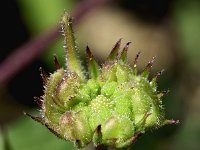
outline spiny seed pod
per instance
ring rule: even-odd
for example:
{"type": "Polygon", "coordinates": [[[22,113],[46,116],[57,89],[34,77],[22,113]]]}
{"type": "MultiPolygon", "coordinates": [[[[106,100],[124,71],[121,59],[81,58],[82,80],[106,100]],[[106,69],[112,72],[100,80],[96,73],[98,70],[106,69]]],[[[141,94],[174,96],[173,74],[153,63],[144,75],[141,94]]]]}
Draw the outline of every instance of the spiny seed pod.
{"type": "Polygon", "coordinates": [[[74,142],[77,147],[80,148],[84,147],[92,141],[96,147],[101,144],[118,148],[122,148],[127,147],[134,143],[140,135],[151,129],[155,129],[167,124],[172,124],[177,123],[177,121],[165,119],[165,114],[161,99],[163,93],[157,92],[157,78],[161,75],[162,71],[157,74],[150,82],[148,78],[150,70],[153,64],[154,58],[147,65],[141,74],[138,74],[136,65],[140,53],[138,53],[132,68],[127,61],[127,53],[130,42],[127,43],[119,55],[119,51],[121,39],[114,46],[106,61],[100,66],[96,61],[88,46],[86,52],[88,60],[88,73],[86,74],[77,55],[77,49],[74,38],[72,27],[72,20],[66,12],[61,19],[62,31],[64,36],[66,55],[66,69],[60,67],[57,58],[54,59],[55,65],[57,70],[49,76],[42,70],[41,73],[44,83],[44,95],[39,100],[41,108],[41,116],[37,117],[29,116],[35,120],[40,122],[54,133],[60,138],[74,142]]]}

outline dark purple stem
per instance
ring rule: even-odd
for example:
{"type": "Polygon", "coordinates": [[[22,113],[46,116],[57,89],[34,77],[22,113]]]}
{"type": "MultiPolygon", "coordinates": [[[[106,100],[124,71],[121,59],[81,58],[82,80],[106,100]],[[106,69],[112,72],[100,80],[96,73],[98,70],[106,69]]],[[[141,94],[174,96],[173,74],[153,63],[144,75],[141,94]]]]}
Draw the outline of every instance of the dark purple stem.
{"type": "Polygon", "coordinates": [[[20,47],[18,48],[5,59],[0,65],[0,86],[4,86],[7,85],[10,80],[18,73],[23,69],[26,67],[33,61],[41,54],[43,53],[50,44],[56,40],[59,35],[57,27],[51,31],[47,33],[44,33],[33,39],[29,41],[20,47]]]}
{"type": "MultiPolygon", "coordinates": [[[[58,26],[56,27],[49,32],[47,32],[43,33],[37,37],[29,41],[20,47],[13,51],[0,65],[0,87],[3,86],[7,85],[12,78],[18,73],[30,64],[37,58],[46,50],[48,46],[58,39],[60,35],[58,26]]],[[[71,14],[74,18],[75,24],[76,24],[80,23],[81,19],[90,11],[95,8],[101,6],[112,0],[86,0],[82,2],[75,8],[75,11],[71,14]]]]}

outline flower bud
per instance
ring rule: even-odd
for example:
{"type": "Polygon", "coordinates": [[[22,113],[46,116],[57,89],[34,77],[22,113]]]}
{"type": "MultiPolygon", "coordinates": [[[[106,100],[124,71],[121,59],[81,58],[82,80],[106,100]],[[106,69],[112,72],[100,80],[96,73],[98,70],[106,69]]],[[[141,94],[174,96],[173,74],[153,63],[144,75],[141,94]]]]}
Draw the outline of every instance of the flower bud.
{"type": "Polygon", "coordinates": [[[140,74],[137,73],[137,61],[140,53],[137,54],[133,66],[129,65],[127,61],[127,53],[130,42],[127,43],[123,49],[120,56],[119,51],[121,39],[116,43],[102,67],[97,63],[88,46],[87,45],[86,52],[88,64],[87,75],[78,57],[72,27],[72,20],[66,12],[61,21],[64,36],[66,55],[66,69],[61,68],[56,58],[55,62],[57,70],[47,78],[43,72],[42,75],[45,86],[44,94],[39,101],[43,102],[41,107],[42,111],[41,117],[32,117],[34,120],[39,121],[59,137],[66,140],[74,142],[77,147],[81,148],[92,142],[97,146],[102,144],[119,148],[127,147],[134,143],[140,135],[151,129],[155,129],[164,125],[178,123],[175,121],[165,119],[165,114],[162,103],[161,96],[164,94],[157,92],[157,76],[150,81],[149,82],[148,76],[153,63],[154,59],[148,63],[144,71],[140,74]]]}

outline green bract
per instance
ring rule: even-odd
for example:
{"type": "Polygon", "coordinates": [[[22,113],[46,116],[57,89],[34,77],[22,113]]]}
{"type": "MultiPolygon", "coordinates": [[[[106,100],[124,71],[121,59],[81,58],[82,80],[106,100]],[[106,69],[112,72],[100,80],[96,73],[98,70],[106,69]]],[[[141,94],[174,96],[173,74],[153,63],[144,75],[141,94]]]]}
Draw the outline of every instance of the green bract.
{"type": "Polygon", "coordinates": [[[40,98],[42,111],[41,117],[31,117],[45,125],[47,127],[60,138],[74,142],[77,147],[80,148],[84,147],[92,141],[96,147],[101,144],[121,148],[127,147],[135,142],[139,135],[143,134],[146,130],[158,128],[166,124],[177,123],[172,120],[166,120],[165,117],[161,99],[162,93],[157,92],[157,85],[156,81],[161,72],[159,72],[150,82],[148,79],[149,71],[152,66],[153,60],[149,62],[144,70],[141,74],[138,74],[136,65],[139,54],[136,57],[132,68],[127,62],[127,51],[130,43],[127,43],[120,55],[118,55],[121,39],[117,42],[105,62],[100,66],[95,60],[88,46],[86,52],[88,60],[88,72],[86,73],[81,65],[81,62],[78,57],[72,27],[72,20],[66,12],[61,21],[64,37],[67,61],[65,69],[60,66],[56,58],[54,60],[57,70],[48,77],[42,70],[42,75],[45,86],[44,95],[40,98]]]}

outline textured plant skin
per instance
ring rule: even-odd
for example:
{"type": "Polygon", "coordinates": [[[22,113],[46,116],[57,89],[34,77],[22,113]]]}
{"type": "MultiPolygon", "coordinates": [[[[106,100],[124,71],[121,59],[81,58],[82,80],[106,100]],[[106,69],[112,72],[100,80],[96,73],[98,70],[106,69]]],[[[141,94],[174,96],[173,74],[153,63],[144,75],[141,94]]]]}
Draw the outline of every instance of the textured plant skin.
{"type": "Polygon", "coordinates": [[[38,101],[41,107],[41,117],[34,117],[30,115],[34,120],[39,121],[59,137],[66,140],[73,141],[77,148],[83,148],[91,142],[93,142],[95,146],[102,145],[111,146],[117,148],[126,148],[133,144],[138,138],[142,134],[149,130],[158,128],[164,125],[177,123],[177,121],[166,119],[164,109],[161,98],[163,96],[164,92],[157,91],[157,78],[161,75],[162,71],[157,74],[153,79],[149,80],[149,72],[153,64],[154,58],[146,66],[142,73],[138,73],[136,64],[140,53],[138,53],[132,67],[127,63],[127,53],[130,42],[126,44],[121,53],[119,52],[121,40],[117,41],[105,62],[100,66],[95,60],[88,46],[86,49],[88,64],[87,72],[83,68],[77,54],[77,50],[72,27],[72,20],[66,12],[62,17],[61,24],[65,43],[64,47],[66,50],[66,68],[62,68],[55,57],[54,61],[57,70],[48,76],[43,70],[41,74],[44,82],[44,95],[39,98],[38,101]]]}

